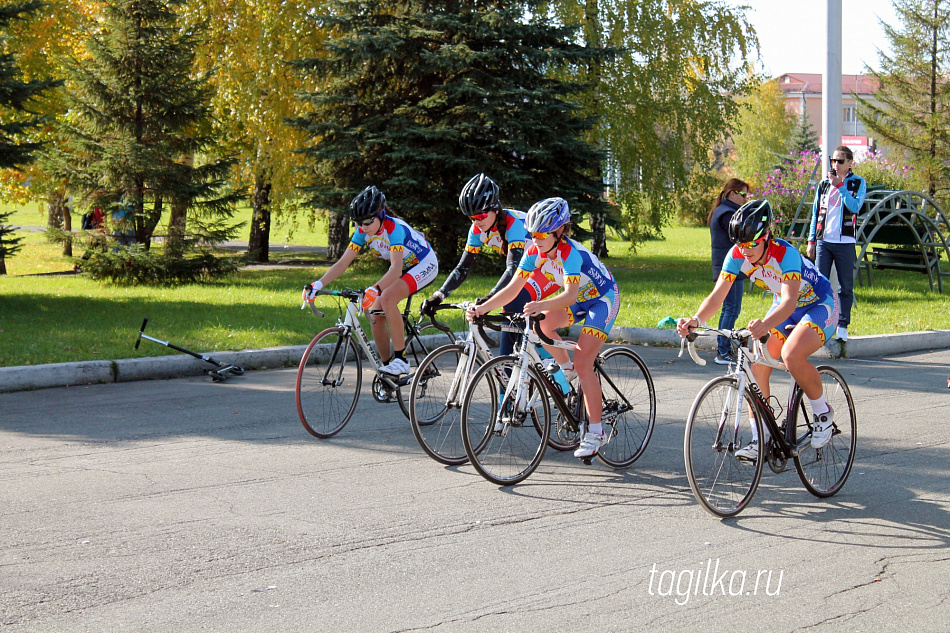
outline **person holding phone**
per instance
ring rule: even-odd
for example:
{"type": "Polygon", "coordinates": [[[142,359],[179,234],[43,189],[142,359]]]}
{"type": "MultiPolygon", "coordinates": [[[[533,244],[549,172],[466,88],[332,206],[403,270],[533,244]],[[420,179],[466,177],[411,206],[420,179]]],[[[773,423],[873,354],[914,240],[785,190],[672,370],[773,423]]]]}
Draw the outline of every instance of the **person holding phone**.
{"type": "Polygon", "coordinates": [[[813,206],[807,246],[807,256],[815,261],[823,277],[830,278],[833,265],[836,271],[839,285],[840,315],[835,337],[843,341],[847,341],[854,296],[853,292],[857,219],[864,203],[867,189],[866,181],[852,172],[854,158],[852,150],[846,146],[839,146],[834,151],[830,161],[830,169],[827,176],[819,185],[813,206]]]}

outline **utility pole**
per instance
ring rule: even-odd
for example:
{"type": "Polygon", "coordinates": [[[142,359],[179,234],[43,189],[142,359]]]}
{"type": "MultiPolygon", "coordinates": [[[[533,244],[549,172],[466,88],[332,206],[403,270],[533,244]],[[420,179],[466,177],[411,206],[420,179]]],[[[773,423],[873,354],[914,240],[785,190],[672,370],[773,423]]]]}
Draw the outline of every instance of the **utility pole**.
{"type": "Polygon", "coordinates": [[[832,156],[835,148],[841,144],[843,126],[841,61],[842,55],[842,0],[827,0],[826,66],[823,74],[822,93],[823,112],[822,117],[822,174],[826,174],[830,166],[829,160],[832,156]]]}

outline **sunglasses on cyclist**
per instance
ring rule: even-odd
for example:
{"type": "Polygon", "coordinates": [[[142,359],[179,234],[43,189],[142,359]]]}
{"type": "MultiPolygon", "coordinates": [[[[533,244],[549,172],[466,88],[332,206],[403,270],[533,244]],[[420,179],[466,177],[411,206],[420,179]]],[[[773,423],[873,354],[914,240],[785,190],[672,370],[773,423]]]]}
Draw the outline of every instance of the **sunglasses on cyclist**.
{"type": "Polygon", "coordinates": [[[359,222],[354,222],[354,226],[367,227],[371,225],[377,218],[378,217],[374,216],[370,218],[359,222]]]}
{"type": "Polygon", "coordinates": [[[552,234],[548,232],[532,232],[531,235],[532,239],[537,240],[542,240],[547,239],[552,234]]]}
{"type": "Polygon", "coordinates": [[[746,198],[748,196],[748,192],[735,190],[731,193],[739,194],[738,195],[744,198],[746,198]]]}
{"type": "Polygon", "coordinates": [[[471,221],[482,221],[488,218],[490,212],[483,212],[485,213],[481,213],[474,215],[470,216],[471,221]]]}
{"type": "Polygon", "coordinates": [[[739,248],[746,249],[750,250],[756,247],[767,239],[766,237],[762,237],[758,239],[751,242],[738,243],[736,244],[739,248]]]}

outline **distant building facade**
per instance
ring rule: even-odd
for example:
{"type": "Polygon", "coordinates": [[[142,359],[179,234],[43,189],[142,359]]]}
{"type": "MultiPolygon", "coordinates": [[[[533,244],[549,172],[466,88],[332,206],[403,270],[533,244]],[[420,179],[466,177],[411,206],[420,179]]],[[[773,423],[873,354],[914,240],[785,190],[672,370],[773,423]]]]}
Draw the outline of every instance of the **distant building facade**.
{"type": "MultiPolygon", "coordinates": [[[[867,75],[842,75],[842,144],[848,146],[856,153],[863,153],[876,148],[874,139],[869,137],[867,128],[858,116],[855,94],[875,105],[879,104],[875,97],[877,85],[874,79],[867,75]]],[[[804,110],[813,129],[820,135],[822,128],[822,74],[786,73],[777,78],[778,86],[785,93],[786,109],[797,117],[804,110]]]]}

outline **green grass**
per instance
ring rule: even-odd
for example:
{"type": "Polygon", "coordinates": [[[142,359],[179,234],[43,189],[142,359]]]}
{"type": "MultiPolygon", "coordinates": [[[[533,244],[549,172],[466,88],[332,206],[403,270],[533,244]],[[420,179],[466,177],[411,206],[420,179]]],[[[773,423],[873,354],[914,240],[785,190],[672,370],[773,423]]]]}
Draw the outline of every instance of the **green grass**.
{"type": "MultiPolygon", "coordinates": [[[[37,276],[32,273],[69,270],[73,264],[59,255],[61,246],[48,244],[41,235],[27,234],[24,250],[7,262],[9,275],[0,278],[0,366],[9,366],[95,359],[112,359],[173,353],[164,347],[145,340],[138,351],[132,349],[143,318],[149,316],[148,334],[195,351],[230,350],[304,344],[318,331],[334,322],[337,312],[333,298],[319,299],[328,316],[322,320],[299,308],[300,287],[321,275],[324,268],[304,266],[282,269],[245,269],[229,279],[210,284],[167,287],[119,287],[96,283],[80,275],[37,276]]],[[[608,264],[620,283],[622,308],[616,325],[653,328],[662,317],[692,315],[712,286],[708,231],[703,228],[667,228],[666,239],[643,243],[633,255],[623,243],[611,242],[608,264]]],[[[874,288],[858,287],[850,333],[860,335],[950,328],[950,294],[931,293],[925,275],[895,271],[874,271],[874,288]]],[[[359,261],[333,287],[365,287],[377,280],[384,270],[380,261],[359,261]]],[[[494,285],[496,276],[471,276],[452,299],[480,297],[494,285]]],[[[757,290],[746,294],[740,323],[763,315],[771,302],[757,290]]],[[[455,262],[444,263],[437,287],[455,262]]]]}

